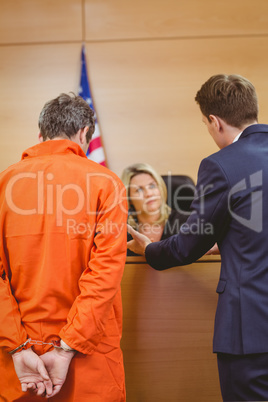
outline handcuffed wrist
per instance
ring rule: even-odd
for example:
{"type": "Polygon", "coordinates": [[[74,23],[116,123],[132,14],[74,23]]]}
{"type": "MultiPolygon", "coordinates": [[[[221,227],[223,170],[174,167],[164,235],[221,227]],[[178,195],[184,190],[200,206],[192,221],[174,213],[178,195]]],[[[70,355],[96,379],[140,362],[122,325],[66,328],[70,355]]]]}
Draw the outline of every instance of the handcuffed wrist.
{"type": "Polygon", "coordinates": [[[58,341],[54,341],[49,343],[37,340],[33,340],[30,338],[28,338],[24,343],[20,345],[8,353],[12,355],[26,349],[31,348],[31,344],[36,345],[49,345],[53,346],[58,349],[62,349],[66,352],[72,352],[76,350],[72,348],[68,345],[62,340],[58,341]]]}
{"type": "Polygon", "coordinates": [[[24,343],[20,345],[16,348],[9,352],[9,354],[13,355],[14,354],[26,349],[27,349],[31,347],[30,345],[31,339],[29,339],[31,338],[27,339],[24,343]]]}
{"type": "Polygon", "coordinates": [[[72,348],[68,345],[61,339],[60,344],[60,346],[64,351],[69,352],[74,351],[76,350],[72,348]]]}

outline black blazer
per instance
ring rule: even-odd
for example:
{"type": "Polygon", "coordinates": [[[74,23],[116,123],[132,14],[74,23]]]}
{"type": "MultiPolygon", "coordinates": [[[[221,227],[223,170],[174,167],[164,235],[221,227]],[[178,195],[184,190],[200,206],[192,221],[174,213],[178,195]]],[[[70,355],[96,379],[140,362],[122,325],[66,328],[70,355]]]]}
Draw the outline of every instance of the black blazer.
{"type": "Polygon", "coordinates": [[[254,124],[245,129],[238,141],[203,160],[200,165],[197,186],[197,193],[192,205],[193,210],[187,221],[180,229],[180,233],[163,241],[150,244],[146,249],[146,258],[149,264],[156,269],[161,270],[180,265],[190,264],[199,258],[212,247],[216,241],[219,246],[222,260],[220,277],[217,289],[219,296],[215,321],[214,340],[213,346],[214,352],[221,352],[235,354],[244,354],[268,352],[268,125],[254,124]]]}

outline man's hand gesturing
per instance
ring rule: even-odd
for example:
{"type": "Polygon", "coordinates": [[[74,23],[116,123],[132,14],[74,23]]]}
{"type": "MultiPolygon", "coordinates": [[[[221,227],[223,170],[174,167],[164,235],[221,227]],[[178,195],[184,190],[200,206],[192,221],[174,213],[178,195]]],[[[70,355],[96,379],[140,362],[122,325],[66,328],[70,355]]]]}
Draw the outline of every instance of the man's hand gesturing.
{"type": "Polygon", "coordinates": [[[151,243],[151,241],[149,238],[133,229],[130,225],[127,225],[128,231],[133,238],[133,240],[131,240],[127,243],[127,247],[133,252],[140,255],[144,255],[145,254],[145,250],[147,246],[147,245],[151,243]]]}

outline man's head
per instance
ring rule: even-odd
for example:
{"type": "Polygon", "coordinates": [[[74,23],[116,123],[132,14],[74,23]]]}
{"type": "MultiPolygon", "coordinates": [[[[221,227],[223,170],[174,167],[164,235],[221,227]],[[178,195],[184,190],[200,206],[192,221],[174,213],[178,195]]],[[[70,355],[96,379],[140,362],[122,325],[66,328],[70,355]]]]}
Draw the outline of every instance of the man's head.
{"type": "Polygon", "coordinates": [[[82,132],[88,145],[95,129],[94,112],[84,100],[80,96],[64,94],[61,94],[56,98],[46,103],[43,108],[40,114],[38,123],[39,125],[41,139],[45,141],[49,139],[51,140],[57,138],[68,138],[73,141],[78,134],[82,132]]]}
{"type": "Polygon", "coordinates": [[[239,75],[229,75],[221,74],[213,76],[206,81],[196,95],[195,100],[199,104],[202,114],[211,122],[211,116],[217,116],[230,126],[240,129],[246,126],[257,122],[258,118],[258,102],[256,92],[254,86],[245,78],[239,75]]]}

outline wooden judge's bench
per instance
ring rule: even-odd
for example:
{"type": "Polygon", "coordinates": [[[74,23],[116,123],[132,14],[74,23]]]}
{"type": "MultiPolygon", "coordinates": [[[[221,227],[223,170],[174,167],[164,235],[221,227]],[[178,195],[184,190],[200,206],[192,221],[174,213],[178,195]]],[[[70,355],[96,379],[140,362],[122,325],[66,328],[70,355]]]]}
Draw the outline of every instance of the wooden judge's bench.
{"type": "Polygon", "coordinates": [[[220,256],[205,256],[189,266],[177,267],[160,272],[153,269],[146,263],[143,257],[127,257],[122,283],[122,292],[124,319],[122,346],[124,357],[126,377],[127,402],[221,402],[221,398],[217,367],[216,355],[212,353],[213,326],[217,300],[216,289],[219,277],[220,267],[220,256]]]}

